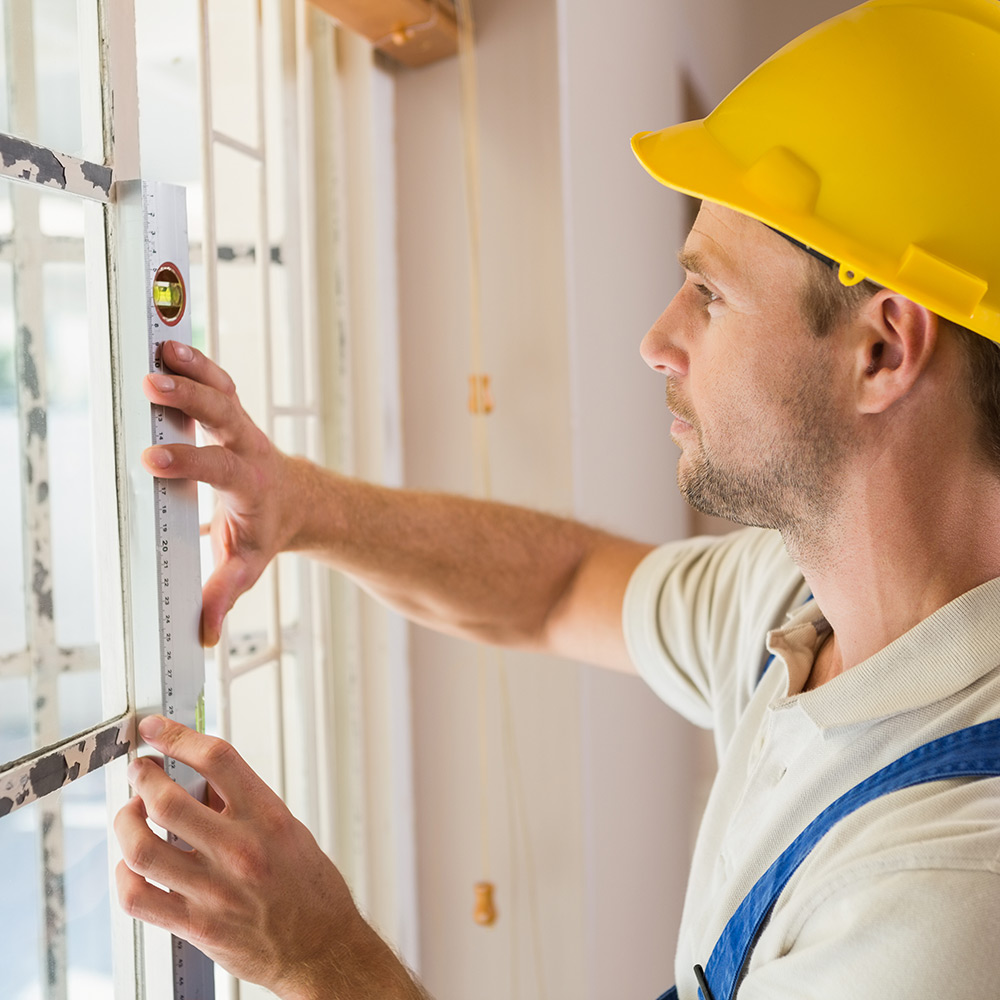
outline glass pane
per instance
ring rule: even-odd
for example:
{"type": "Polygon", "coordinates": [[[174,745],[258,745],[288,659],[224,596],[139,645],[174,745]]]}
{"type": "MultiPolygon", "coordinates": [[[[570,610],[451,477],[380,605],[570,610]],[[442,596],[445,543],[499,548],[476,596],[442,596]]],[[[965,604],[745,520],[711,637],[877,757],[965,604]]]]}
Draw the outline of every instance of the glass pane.
{"type": "Polygon", "coordinates": [[[38,801],[0,819],[0,853],[5,865],[4,890],[0,895],[0,935],[3,939],[5,956],[4,987],[15,1000],[24,1000],[39,993],[39,978],[42,965],[40,950],[42,923],[42,888],[39,867],[40,852],[39,839],[40,809],[38,801]]]}
{"type": "MultiPolygon", "coordinates": [[[[5,0],[0,28],[3,38],[0,50],[0,130],[65,153],[82,156],[85,145],[82,131],[81,98],[81,55],[77,19],[77,0],[5,0]],[[11,76],[16,84],[17,106],[10,106],[11,76]]],[[[99,136],[89,136],[89,148],[100,148],[99,136]]],[[[86,55],[96,63],[98,53],[94,51],[86,55]]]]}
{"type": "Polygon", "coordinates": [[[252,147],[258,143],[257,85],[257,57],[254,26],[258,23],[258,3],[254,0],[214,0],[209,6],[209,24],[213,129],[252,147]]]}
{"type": "Polygon", "coordinates": [[[278,712],[280,675],[278,665],[272,661],[233,680],[230,689],[232,720],[232,742],[248,763],[269,786],[280,793],[282,786],[280,720],[278,712]]]}
{"type": "Polygon", "coordinates": [[[91,484],[93,465],[91,450],[90,386],[85,271],[83,263],[43,266],[43,286],[47,355],[48,407],[49,489],[53,560],[53,594],[57,643],[61,646],[91,645],[97,642],[97,633],[94,580],[95,562],[91,484]]]}
{"type": "Polygon", "coordinates": [[[45,949],[44,881],[39,830],[49,809],[55,808],[62,821],[63,870],[50,872],[50,878],[62,876],[65,894],[68,1000],[91,1000],[113,996],[111,957],[106,801],[103,769],[78,780],[60,792],[28,805],[0,820],[0,855],[5,863],[4,890],[0,895],[0,937],[4,942],[5,965],[2,994],[12,1000],[41,1000],[45,949]]]}
{"type": "MultiPolygon", "coordinates": [[[[82,241],[84,236],[84,206],[81,200],[61,194],[47,194],[41,196],[39,203],[41,231],[47,236],[77,237],[82,241]]],[[[82,261],[82,242],[80,246],[80,258],[82,261]]]]}
{"type": "Polygon", "coordinates": [[[59,724],[59,739],[66,739],[89,728],[94,724],[94,720],[102,718],[101,694],[101,679],[99,670],[76,670],[60,676],[58,686],[60,719],[59,724]]]}
{"type": "MultiPolygon", "coordinates": [[[[140,138],[141,176],[148,181],[165,181],[189,187],[201,181],[201,102],[199,92],[199,5],[197,0],[172,0],[168,9],[157,3],[135,3],[136,62],[140,117],[139,126],[140,138]]],[[[189,202],[189,232],[194,217],[189,202]]]]}
{"type": "Polygon", "coordinates": [[[34,187],[0,181],[10,198],[15,226],[7,252],[16,264],[0,264],[0,459],[9,475],[0,478],[0,513],[9,529],[0,534],[0,652],[15,669],[35,669],[23,725],[32,732],[31,749],[70,736],[125,708],[124,702],[103,712],[100,701],[99,598],[120,588],[119,579],[97,579],[95,518],[117,519],[113,503],[98,512],[93,501],[96,476],[114,477],[113,440],[94,441],[93,384],[109,384],[110,355],[104,331],[90,331],[90,295],[107,295],[104,282],[88,282],[83,241],[67,232],[54,249],[64,255],[68,246],[78,261],[45,262],[47,242],[40,229],[44,207],[52,195],[34,187]],[[92,358],[92,344],[101,345],[92,358]]]}
{"type": "MultiPolygon", "coordinates": [[[[22,506],[19,471],[21,466],[16,395],[14,319],[12,295],[12,267],[8,264],[0,264],[0,468],[8,470],[6,475],[0,476],[0,523],[10,526],[22,524],[22,506]]],[[[0,656],[24,649],[26,645],[23,558],[21,535],[17,530],[0,531],[0,656]]],[[[0,185],[0,191],[6,192],[6,185],[0,185]]]]}
{"type": "Polygon", "coordinates": [[[207,351],[206,336],[207,319],[206,314],[206,304],[207,300],[204,265],[198,264],[192,264],[189,271],[190,291],[189,304],[191,312],[192,342],[195,347],[203,352],[207,351]]]}
{"type": "Polygon", "coordinates": [[[272,327],[272,390],[275,406],[288,406],[306,403],[300,368],[302,360],[301,341],[301,330],[292,332],[289,325],[288,267],[273,263],[269,267],[272,327]]]}
{"type": "Polygon", "coordinates": [[[263,291],[256,257],[260,168],[255,162],[221,146],[214,151],[217,183],[215,219],[219,256],[216,266],[219,326],[219,362],[235,380],[243,407],[262,427],[266,427],[268,404],[267,380],[269,372],[264,347],[263,291]]]}
{"type": "Polygon", "coordinates": [[[216,228],[220,255],[234,255],[242,257],[248,248],[254,248],[258,239],[259,219],[260,167],[258,162],[224,146],[217,146],[214,152],[216,228]]]}
{"type": "Polygon", "coordinates": [[[273,626],[275,601],[276,569],[272,562],[252,588],[241,596],[227,618],[229,643],[232,655],[232,664],[235,668],[243,661],[254,658],[275,644],[276,638],[273,626]]]}
{"type": "Polygon", "coordinates": [[[277,559],[279,575],[280,595],[280,616],[283,635],[283,645],[288,644],[285,638],[285,633],[292,639],[291,646],[298,640],[296,634],[300,624],[300,597],[299,592],[302,575],[301,557],[291,553],[283,553],[277,559]]]}
{"type": "Polygon", "coordinates": [[[67,936],[69,1000],[94,1000],[113,996],[111,944],[111,922],[108,859],[108,824],[104,769],[92,773],[66,787],[61,793],[65,835],[67,936]]]}
{"type": "Polygon", "coordinates": [[[217,284],[219,315],[219,362],[231,375],[237,387],[241,403],[248,413],[264,430],[268,427],[268,373],[263,342],[264,328],[261,313],[261,300],[258,268],[251,262],[235,262],[219,265],[217,272],[217,284]]]}
{"type": "Polygon", "coordinates": [[[5,761],[17,760],[31,752],[31,737],[29,721],[29,685],[26,677],[11,677],[0,680],[0,760],[5,761]]]}

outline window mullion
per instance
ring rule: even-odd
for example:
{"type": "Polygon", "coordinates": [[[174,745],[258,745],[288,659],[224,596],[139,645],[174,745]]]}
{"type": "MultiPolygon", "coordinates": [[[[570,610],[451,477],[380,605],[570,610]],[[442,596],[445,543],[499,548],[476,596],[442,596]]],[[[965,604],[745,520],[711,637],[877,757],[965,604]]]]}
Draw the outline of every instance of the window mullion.
{"type": "MultiPolygon", "coordinates": [[[[41,242],[37,203],[29,190],[14,184],[11,189],[14,261],[13,280],[16,339],[16,372],[21,454],[21,482],[26,593],[26,630],[30,660],[30,704],[34,747],[56,743],[59,723],[58,677],[52,652],[56,649],[51,554],[52,556],[47,435],[48,409],[46,377],[41,242]]],[[[42,982],[45,1000],[67,1000],[67,954],[64,880],[65,864],[62,812],[58,793],[52,793],[40,805],[40,891],[43,916],[42,982]]],[[[36,134],[36,113],[33,26],[33,3],[5,4],[8,78],[12,83],[8,97],[12,131],[22,134],[36,134]]]]}
{"type": "Polygon", "coordinates": [[[133,732],[134,717],[129,713],[124,713],[116,718],[102,723],[55,745],[49,746],[11,763],[0,770],[0,817],[40,799],[56,802],[58,790],[73,781],[80,779],[127,753],[134,739],[133,732]]]}
{"type": "MultiPolygon", "coordinates": [[[[104,704],[107,708],[125,692],[129,718],[134,720],[137,702],[149,693],[149,678],[143,677],[137,694],[136,669],[144,663],[155,663],[156,635],[146,636],[136,626],[136,596],[146,592],[135,572],[144,568],[133,549],[134,510],[129,481],[129,463],[135,459],[126,446],[125,419],[149,413],[142,405],[136,369],[126,362],[131,352],[123,349],[122,338],[140,336],[145,351],[144,329],[121,328],[121,294],[135,294],[120,283],[118,215],[113,205],[103,212],[100,221],[88,211],[86,232],[89,278],[108,287],[105,315],[90,314],[92,337],[106,337],[100,356],[110,359],[101,376],[102,384],[94,387],[94,438],[102,443],[95,497],[101,506],[118,512],[117,524],[99,523],[99,571],[120,582],[120,587],[104,589],[100,625],[104,704]],[[123,385],[123,379],[136,381],[135,385],[123,385]]],[[[98,45],[97,77],[82,82],[84,123],[100,118],[104,162],[113,168],[114,181],[138,178],[140,169],[134,0],[77,0],[81,45],[98,45]]],[[[139,924],[126,916],[116,902],[115,869],[122,856],[115,837],[108,838],[111,909],[111,933],[115,1000],[144,1000],[147,996],[145,937],[139,924]]],[[[104,768],[109,826],[130,795],[122,759],[104,768]]],[[[165,997],[171,986],[158,984],[160,970],[153,970],[150,978],[156,997],[165,997]]],[[[154,943],[163,950],[163,971],[169,970],[169,939],[154,943]]],[[[86,135],[95,135],[97,130],[87,127],[86,135]]],[[[151,501],[145,512],[151,517],[151,501]]]]}

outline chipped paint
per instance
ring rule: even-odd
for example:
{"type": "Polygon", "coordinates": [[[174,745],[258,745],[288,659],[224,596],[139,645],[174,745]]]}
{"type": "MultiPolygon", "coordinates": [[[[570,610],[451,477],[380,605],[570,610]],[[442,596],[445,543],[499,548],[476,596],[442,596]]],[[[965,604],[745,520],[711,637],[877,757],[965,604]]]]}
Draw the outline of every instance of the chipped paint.
{"type": "MultiPolygon", "coordinates": [[[[58,673],[53,653],[58,647],[55,632],[51,569],[52,563],[51,504],[47,490],[38,488],[49,481],[44,289],[41,268],[43,235],[40,230],[37,199],[18,184],[11,188],[14,311],[17,333],[16,362],[22,479],[23,545],[24,575],[27,590],[26,617],[33,747],[51,748],[59,743],[58,673]]],[[[0,772],[0,785],[10,783],[7,796],[1,792],[0,811],[9,812],[40,797],[39,875],[45,915],[43,943],[44,1000],[67,1000],[63,822],[58,790],[69,778],[69,768],[75,761],[62,761],[47,748],[30,756],[9,771],[0,772]]],[[[68,173],[53,152],[34,149],[30,143],[0,135],[0,173],[35,184],[66,189],[68,173]]],[[[16,127],[15,114],[12,106],[12,125],[16,127]]]]}
{"type": "Polygon", "coordinates": [[[29,410],[26,416],[28,439],[29,445],[33,437],[42,440],[47,439],[47,415],[44,409],[36,406],[29,410]]]}
{"type": "Polygon", "coordinates": [[[31,590],[36,599],[36,608],[38,616],[51,621],[54,617],[54,608],[52,588],[50,584],[50,573],[44,564],[36,558],[33,569],[31,590]]]}
{"type": "Polygon", "coordinates": [[[134,743],[133,716],[129,714],[117,718],[88,733],[84,738],[76,737],[46,751],[41,756],[33,755],[10,764],[0,771],[0,817],[45,796],[126,754],[134,743]]]}
{"type": "MultiPolygon", "coordinates": [[[[252,263],[256,261],[257,251],[255,244],[219,244],[216,249],[217,260],[224,263],[243,262],[252,263]]],[[[269,257],[271,262],[278,265],[284,264],[281,245],[271,245],[269,252],[269,257]]]]}
{"type": "Polygon", "coordinates": [[[100,190],[106,198],[110,198],[110,191],[113,177],[111,167],[96,164],[86,161],[79,161],[82,175],[94,188],[100,190]]]}
{"type": "Polygon", "coordinates": [[[31,330],[23,324],[18,327],[17,345],[18,349],[17,356],[20,383],[28,392],[33,400],[37,401],[40,397],[39,373],[33,356],[32,345],[33,340],[31,330]]]}
{"type": "Polygon", "coordinates": [[[0,133],[0,174],[13,180],[62,190],[72,194],[105,203],[110,202],[113,179],[112,169],[105,165],[94,163],[32,143],[16,136],[0,133]]]}
{"type": "Polygon", "coordinates": [[[52,150],[37,146],[25,140],[10,135],[0,134],[0,158],[8,176],[13,176],[40,184],[66,189],[66,169],[52,150]]]}

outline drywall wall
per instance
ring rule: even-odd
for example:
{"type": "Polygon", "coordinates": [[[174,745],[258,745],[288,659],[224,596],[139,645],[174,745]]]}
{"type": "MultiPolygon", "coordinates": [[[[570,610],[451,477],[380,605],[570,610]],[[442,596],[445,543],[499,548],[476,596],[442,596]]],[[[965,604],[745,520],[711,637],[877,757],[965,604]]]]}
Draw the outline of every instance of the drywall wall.
{"type": "MultiPolygon", "coordinates": [[[[476,4],[482,170],[483,318],[486,372],[490,373],[497,411],[488,419],[495,494],[503,499],[571,514],[573,505],[554,5],[536,0],[489,0],[476,4]]],[[[497,883],[498,925],[482,929],[472,921],[473,885],[482,876],[479,651],[471,645],[413,628],[411,635],[421,975],[437,999],[535,997],[534,938],[523,857],[512,851],[502,749],[496,664],[488,660],[486,674],[490,874],[497,883]]],[[[411,486],[475,493],[478,481],[471,422],[465,406],[470,369],[467,240],[461,154],[458,65],[452,60],[396,76],[397,161],[400,316],[406,481],[411,486]]],[[[585,983],[579,961],[583,920],[579,667],[538,657],[510,655],[507,668],[535,872],[545,977],[550,996],[583,995],[585,983]]]]}
{"type": "MultiPolygon", "coordinates": [[[[483,215],[483,302],[486,363],[498,405],[489,430],[496,496],[564,513],[654,541],[686,534],[689,518],[673,483],[676,454],[670,442],[661,382],[638,361],[638,342],[680,284],[674,253],[683,239],[688,206],[656,184],[633,162],[629,134],[678,121],[692,102],[715,103],[758,62],[803,28],[843,8],[826,0],[688,0],[654,5],[638,0],[477,0],[483,215]]],[[[505,800],[495,673],[487,671],[490,846],[502,923],[488,931],[471,923],[472,885],[481,872],[478,655],[472,646],[414,629],[411,637],[422,975],[437,1000],[536,998],[535,947],[542,951],[547,996],[603,998],[654,995],[672,982],[673,950],[705,756],[702,743],[633,679],[531,656],[509,656],[510,682],[533,854],[540,923],[535,933],[524,880],[514,887],[510,824],[505,800]]],[[[476,478],[471,429],[465,411],[468,346],[468,280],[458,105],[458,67],[454,61],[396,75],[399,271],[405,478],[411,486],[474,492],[476,478]]]]}
{"type": "MultiPolygon", "coordinates": [[[[627,143],[632,130],[664,124],[673,116],[676,85],[649,43],[628,73],[621,70],[637,40],[635,29],[608,36],[606,14],[595,4],[487,0],[476,4],[483,199],[483,303],[486,361],[498,407],[489,424],[496,494],[654,540],[683,534],[686,515],[672,485],[674,462],[660,383],[637,356],[640,338],[672,295],[673,255],[680,235],[678,211],[635,163],[627,143]]],[[[499,889],[500,925],[484,931],[471,923],[472,887],[480,868],[477,654],[469,645],[413,630],[412,643],[422,974],[438,1000],[474,995],[485,1000],[538,996],[534,956],[537,937],[549,996],[655,995],[671,976],[673,943],[690,843],[688,833],[687,730],[636,680],[524,655],[508,659],[540,918],[537,936],[532,925],[523,856],[517,888],[510,883],[511,855],[494,682],[490,667],[491,852],[499,889]]],[[[468,279],[455,63],[396,75],[401,337],[406,475],[409,485],[472,492],[477,481],[466,410],[468,279]]],[[[634,28],[644,5],[632,2],[634,28]]]]}

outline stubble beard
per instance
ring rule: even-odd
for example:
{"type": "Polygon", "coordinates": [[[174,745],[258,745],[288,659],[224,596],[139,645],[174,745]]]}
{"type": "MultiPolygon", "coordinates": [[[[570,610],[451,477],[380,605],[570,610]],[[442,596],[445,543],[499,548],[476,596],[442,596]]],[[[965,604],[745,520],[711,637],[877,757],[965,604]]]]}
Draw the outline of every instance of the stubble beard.
{"type": "Polygon", "coordinates": [[[731,425],[722,429],[731,454],[727,458],[715,454],[697,419],[678,398],[668,382],[667,395],[671,410],[691,425],[697,441],[686,447],[678,464],[677,481],[681,493],[692,507],[703,513],[733,521],[738,524],[780,530],[788,543],[799,543],[818,534],[829,525],[837,507],[837,474],[849,448],[836,417],[825,367],[801,379],[794,394],[782,402],[781,432],[772,434],[770,440],[759,439],[760,428],[731,425]]]}

